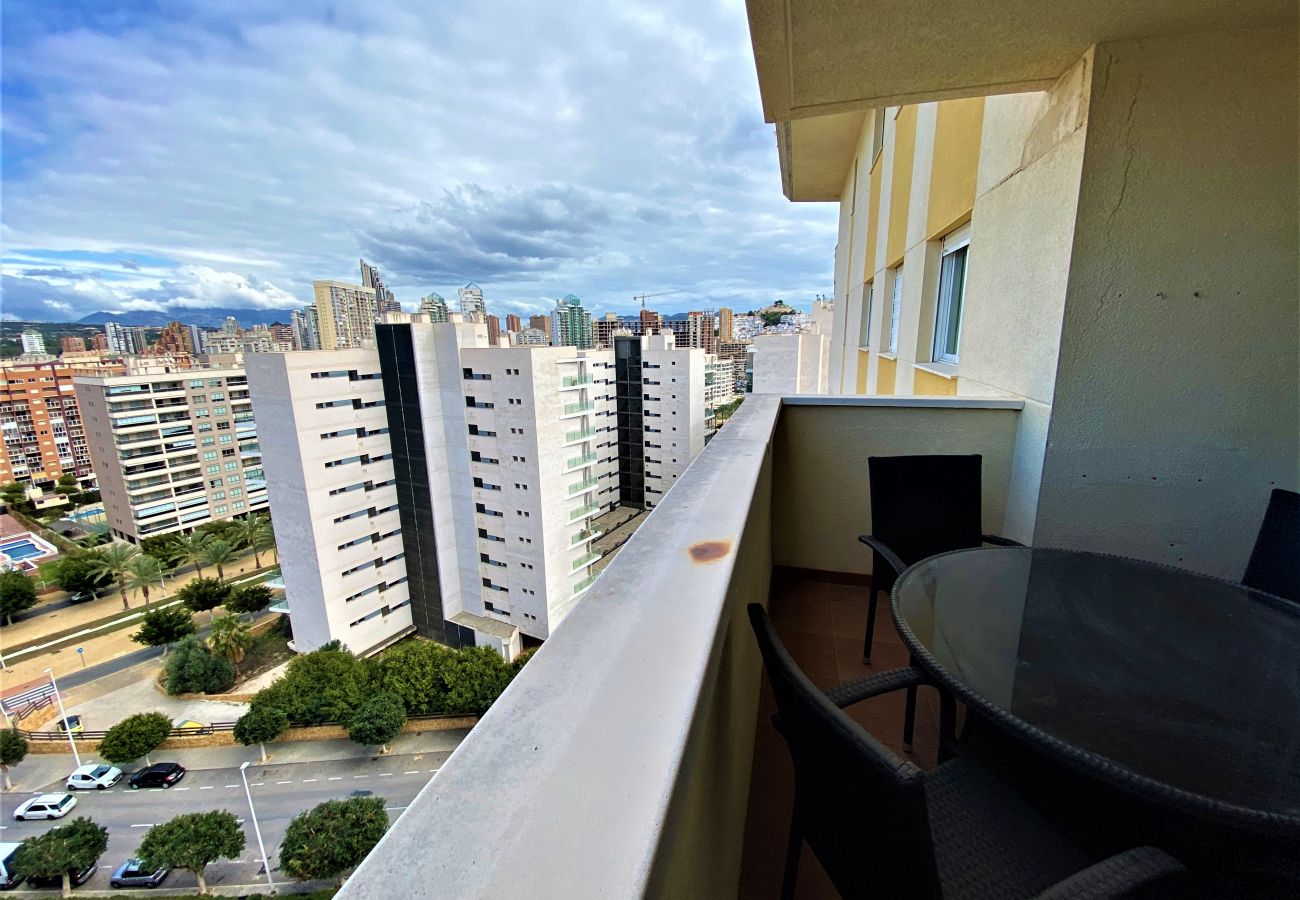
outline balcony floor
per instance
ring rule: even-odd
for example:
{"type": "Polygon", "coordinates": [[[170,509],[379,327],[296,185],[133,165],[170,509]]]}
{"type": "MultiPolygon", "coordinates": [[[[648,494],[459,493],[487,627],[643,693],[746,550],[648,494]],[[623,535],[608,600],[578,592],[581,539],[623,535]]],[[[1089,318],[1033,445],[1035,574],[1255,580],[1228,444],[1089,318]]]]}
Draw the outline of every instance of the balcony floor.
{"type": "MultiPolygon", "coordinates": [[[[872,665],[863,664],[862,655],[869,587],[820,581],[778,570],[771,583],[770,613],[780,635],[797,663],[815,684],[824,689],[868,675],[906,666],[910,658],[893,625],[888,600],[883,595],[878,603],[872,665]]],[[[779,896],[793,797],[793,771],[786,746],[770,721],[776,705],[765,677],[755,746],[739,897],[749,900],[763,900],[779,896]]],[[[901,692],[866,701],[847,710],[856,721],[895,752],[925,769],[935,765],[938,740],[938,694],[931,688],[920,689],[914,751],[909,754],[901,747],[905,695],[901,692]]],[[[839,897],[806,844],[800,863],[797,897],[803,900],[839,897]]]]}

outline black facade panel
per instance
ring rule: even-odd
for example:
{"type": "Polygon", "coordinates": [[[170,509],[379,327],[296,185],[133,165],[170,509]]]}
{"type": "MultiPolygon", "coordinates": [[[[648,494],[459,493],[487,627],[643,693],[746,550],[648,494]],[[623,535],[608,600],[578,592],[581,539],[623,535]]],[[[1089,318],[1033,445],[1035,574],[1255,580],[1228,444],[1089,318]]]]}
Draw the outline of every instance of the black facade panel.
{"type": "Polygon", "coordinates": [[[615,336],[614,340],[619,476],[619,496],[622,503],[643,509],[645,501],[644,480],[642,372],[641,342],[638,337],[615,336]]]}

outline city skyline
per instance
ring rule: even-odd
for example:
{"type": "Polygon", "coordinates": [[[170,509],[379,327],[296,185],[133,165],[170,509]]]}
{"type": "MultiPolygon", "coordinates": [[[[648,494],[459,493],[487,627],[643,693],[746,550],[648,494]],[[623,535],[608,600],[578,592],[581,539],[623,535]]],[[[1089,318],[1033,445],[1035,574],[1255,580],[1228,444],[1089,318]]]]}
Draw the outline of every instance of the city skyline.
{"type": "Polygon", "coordinates": [[[656,305],[668,313],[709,306],[754,307],[769,301],[830,292],[834,218],[829,208],[786,205],[774,178],[771,128],[762,122],[742,8],[567,8],[563,13],[449,8],[420,16],[398,9],[287,15],[267,21],[235,21],[207,10],[53,11],[19,3],[5,18],[4,317],[72,321],[91,313],[220,307],[290,309],[310,301],[312,279],[353,280],[359,255],[378,266],[407,311],[432,290],[449,297],[466,282],[477,281],[502,313],[542,314],[572,291],[596,314],[637,312],[634,294],[679,291],[656,305]],[[349,58],[346,77],[328,60],[349,58]],[[456,51],[459,46],[477,47],[471,60],[456,51]],[[575,34],[587,52],[573,54],[575,34]]]}

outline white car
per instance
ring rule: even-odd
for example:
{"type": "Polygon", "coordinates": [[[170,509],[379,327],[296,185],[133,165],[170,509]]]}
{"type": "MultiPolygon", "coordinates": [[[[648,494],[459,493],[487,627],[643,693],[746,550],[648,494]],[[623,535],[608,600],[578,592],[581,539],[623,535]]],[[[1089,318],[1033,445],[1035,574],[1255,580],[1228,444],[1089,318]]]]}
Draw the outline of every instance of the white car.
{"type": "Polygon", "coordinates": [[[77,804],[76,798],[67,793],[53,793],[39,795],[29,799],[17,807],[14,812],[14,819],[20,821],[39,819],[56,819],[67,815],[77,804]]]}
{"type": "Polygon", "coordinates": [[[116,784],[123,776],[123,771],[117,767],[101,764],[87,764],[76,769],[67,779],[66,784],[67,790],[88,789],[104,790],[116,784]]]}

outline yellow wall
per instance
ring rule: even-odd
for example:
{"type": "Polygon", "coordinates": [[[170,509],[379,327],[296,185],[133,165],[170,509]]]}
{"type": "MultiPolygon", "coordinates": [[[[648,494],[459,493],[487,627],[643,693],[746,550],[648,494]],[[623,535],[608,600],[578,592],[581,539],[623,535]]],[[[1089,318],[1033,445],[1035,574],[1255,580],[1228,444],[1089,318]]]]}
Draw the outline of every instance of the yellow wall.
{"type": "Polygon", "coordinates": [[[882,356],[878,361],[876,394],[888,395],[895,393],[896,373],[896,363],[894,359],[886,358],[882,356]]]}
{"type": "Polygon", "coordinates": [[[862,281],[870,279],[874,271],[880,210],[880,191],[882,180],[881,174],[883,153],[875,159],[870,172],[870,189],[867,240],[862,281]]]}
{"type": "Polygon", "coordinates": [[[867,371],[870,355],[869,351],[865,350],[858,350],[858,363],[856,385],[855,393],[859,394],[865,394],[867,385],[867,371]]]}
{"type": "Polygon", "coordinates": [[[981,98],[942,101],[938,105],[928,208],[926,235],[930,239],[942,236],[953,228],[969,220],[975,197],[976,182],[985,100],[981,98]]]}
{"type": "Polygon", "coordinates": [[[939,396],[955,396],[957,392],[957,378],[946,378],[917,367],[914,372],[914,394],[918,395],[939,396]]]}
{"type": "MultiPolygon", "coordinates": [[[[894,266],[901,260],[906,249],[906,236],[915,147],[916,121],[916,107],[910,106],[901,108],[895,121],[895,133],[892,163],[892,176],[886,254],[886,266],[894,266]]],[[[974,169],[971,171],[971,204],[974,196],[974,169]]],[[[976,144],[976,159],[978,152],[978,121],[977,119],[976,144]]]]}

